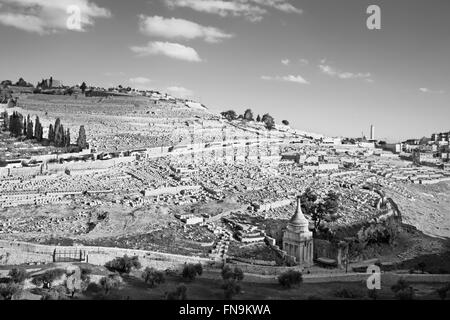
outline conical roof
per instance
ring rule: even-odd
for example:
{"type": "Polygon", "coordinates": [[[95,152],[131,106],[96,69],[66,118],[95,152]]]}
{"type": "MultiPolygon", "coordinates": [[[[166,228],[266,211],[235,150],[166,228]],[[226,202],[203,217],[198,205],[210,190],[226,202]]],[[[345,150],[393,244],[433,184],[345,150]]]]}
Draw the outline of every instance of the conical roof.
{"type": "Polygon", "coordinates": [[[309,222],[303,214],[302,210],[301,209],[301,205],[300,196],[298,196],[297,199],[297,205],[296,210],[294,214],[291,218],[289,222],[289,224],[297,227],[300,226],[306,226],[308,229],[309,223],[309,222]]]}

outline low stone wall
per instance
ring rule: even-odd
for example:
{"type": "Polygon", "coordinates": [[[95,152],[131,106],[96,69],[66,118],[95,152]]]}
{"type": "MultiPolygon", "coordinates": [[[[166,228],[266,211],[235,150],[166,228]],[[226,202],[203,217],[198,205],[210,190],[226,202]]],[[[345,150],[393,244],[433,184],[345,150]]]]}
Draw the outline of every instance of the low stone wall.
{"type": "Polygon", "coordinates": [[[298,266],[293,267],[281,266],[270,266],[256,265],[245,263],[238,262],[236,263],[229,263],[228,265],[231,267],[237,267],[239,268],[245,273],[264,275],[271,275],[276,276],[281,274],[289,270],[293,270],[302,271],[303,269],[302,267],[298,266]]]}
{"type": "Polygon", "coordinates": [[[194,256],[185,256],[159,252],[118,248],[103,247],[75,246],[55,246],[35,244],[23,242],[0,240],[0,264],[6,265],[12,264],[35,263],[49,263],[53,262],[53,253],[56,248],[59,251],[67,251],[82,250],[86,252],[87,262],[96,265],[103,265],[107,262],[117,257],[121,257],[125,255],[132,256],[138,256],[143,267],[154,267],[160,269],[180,269],[186,263],[200,263],[204,265],[211,265],[215,263],[210,259],[194,256]]]}

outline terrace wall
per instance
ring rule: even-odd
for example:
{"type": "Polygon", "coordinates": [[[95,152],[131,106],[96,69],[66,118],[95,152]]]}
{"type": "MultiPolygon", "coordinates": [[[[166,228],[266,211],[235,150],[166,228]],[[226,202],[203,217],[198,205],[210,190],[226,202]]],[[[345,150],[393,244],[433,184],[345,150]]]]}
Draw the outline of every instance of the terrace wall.
{"type": "Polygon", "coordinates": [[[107,262],[117,257],[121,257],[125,255],[132,256],[138,256],[143,267],[154,267],[160,269],[181,269],[185,263],[200,263],[207,266],[214,264],[211,259],[194,256],[186,256],[159,252],[107,247],[75,246],[65,246],[43,245],[23,242],[0,240],[0,264],[5,265],[9,265],[40,262],[43,263],[49,263],[53,262],[53,254],[54,250],[62,251],[85,250],[87,257],[87,262],[96,265],[103,265],[107,262]]]}

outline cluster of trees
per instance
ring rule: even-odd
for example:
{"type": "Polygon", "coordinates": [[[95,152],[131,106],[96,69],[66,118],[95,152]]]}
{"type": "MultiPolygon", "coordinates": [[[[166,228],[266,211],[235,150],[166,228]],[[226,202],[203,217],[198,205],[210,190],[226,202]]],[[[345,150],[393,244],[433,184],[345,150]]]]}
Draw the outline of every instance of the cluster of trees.
{"type": "Polygon", "coordinates": [[[3,121],[2,126],[2,130],[10,131],[11,136],[17,137],[24,136],[28,139],[34,139],[34,138],[38,141],[42,141],[43,137],[43,129],[38,116],[37,115],[34,124],[29,115],[25,118],[23,115],[18,112],[13,112],[13,114],[8,117],[8,114],[5,110],[2,114],[3,121]]]}
{"type": "Polygon", "coordinates": [[[51,143],[52,141],[56,147],[66,147],[70,146],[70,133],[69,129],[65,130],[61,122],[60,118],[57,118],[54,125],[50,124],[49,129],[48,135],[48,139],[51,143]]]}
{"type": "MultiPolygon", "coordinates": [[[[16,110],[12,115],[8,116],[8,114],[5,110],[2,114],[3,122],[0,127],[4,131],[9,131],[12,137],[21,137],[23,136],[27,139],[35,139],[39,142],[43,142],[43,128],[38,116],[36,116],[35,122],[32,121],[29,114],[26,118],[16,110]]],[[[61,124],[61,120],[57,118],[54,125],[50,124],[48,134],[48,141],[53,142],[56,147],[69,147],[71,143],[70,130],[64,130],[64,126],[61,124]]],[[[85,149],[88,147],[85,129],[83,125],[80,128],[76,145],[81,149],[85,149]]]]}
{"type": "Polygon", "coordinates": [[[43,78],[41,82],[38,82],[37,87],[42,89],[46,89],[53,88],[53,79],[51,76],[48,80],[43,78]]]}
{"type": "Polygon", "coordinates": [[[222,269],[221,275],[224,282],[221,287],[224,291],[225,299],[232,299],[234,295],[240,294],[242,290],[240,283],[244,278],[244,273],[240,268],[236,267],[233,269],[226,264],[222,269]]]}
{"type": "MultiPolygon", "coordinates": [[[[243,115],[238,115],[234,110],[230,110],[222,112],[221,113],[222,116],[229,121],[235,120],[238,119],[242,119],[246,121],[255,121],[253,113],[251,109],[246,109],[243,115]]],[[[273,117],[269,114],[267,113],[262,116],[262,118],[259,114],[256,118],[256,122],[263,122],[268,130],[272,130],[275,126],[275,121],[273,117]]],[[[282,120],[288,123],[289,124],[286,120],[282,120]]]]}
{"type": "Polygon", "coordinates": [[[133,268],[137,269],[141,269],[141,265],[139,261],[138,256],[129,257],[126,255],[122,256],[124,257],[118,257],[113,260],[106,263],[105,266],[107,269],[113,272],[117,272],[121,274],[129,274],[130,272],[133,268]]]}
{"type": "Polygon", "coordinates": [[[303,213],[310,215],[314,223],[314,229],[313,231],[315,235],[320,231],[326,232],[327,230],[326,226],[322,223],[334,221],[337,217],[337,214],[339,206],[339,196],[335,191],[330,190],[326,196],[322,201],[318,201],[318,196],[308,187],[300,197],[301,203],[303,213]]]}

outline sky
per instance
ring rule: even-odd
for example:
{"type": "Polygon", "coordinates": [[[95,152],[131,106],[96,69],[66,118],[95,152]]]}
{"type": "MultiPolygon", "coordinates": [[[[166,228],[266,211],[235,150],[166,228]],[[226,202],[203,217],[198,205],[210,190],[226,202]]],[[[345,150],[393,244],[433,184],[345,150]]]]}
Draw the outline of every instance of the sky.
{"type": "Polygon", "coordinates": [[[450,98],[450,0],[233,0],[126,0],[0,0],[0,79],[16,80],[20,77],[34,84],[43,78],[53,77],[68,85],[79,84],[83,81],[90,85],[107,87],[121,85],[144,89],[156,89],[184,98],[198,100],[214,111],[235,110],[240,113],[250,107],[255,115],[269,113],[279,122],[287,119],[293,128],[334,136],[368,136],[371,123],[375,126],[376,138],[391,141],[430,135],[434,132],[450,131],[450,98]],[[367,7],[378,4],[381,14],[381,30],[370,30],[367,26],[367,7]]]}

